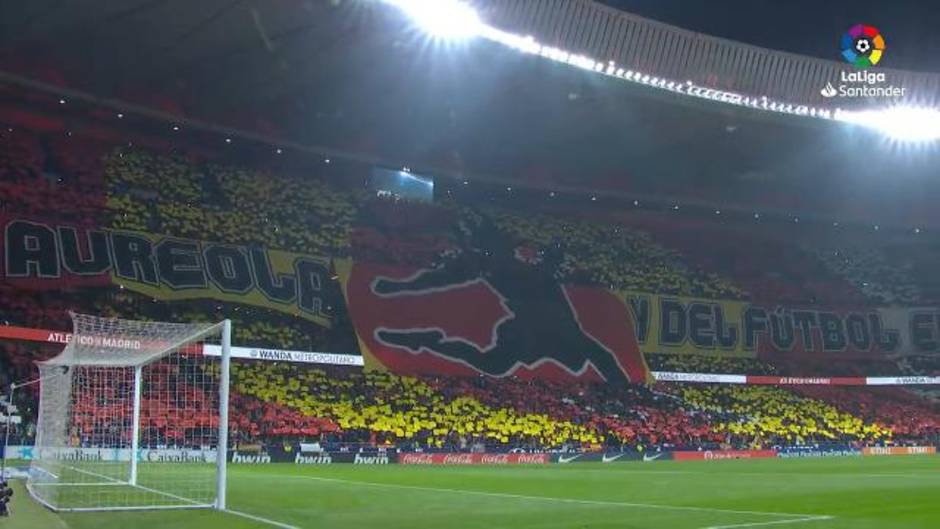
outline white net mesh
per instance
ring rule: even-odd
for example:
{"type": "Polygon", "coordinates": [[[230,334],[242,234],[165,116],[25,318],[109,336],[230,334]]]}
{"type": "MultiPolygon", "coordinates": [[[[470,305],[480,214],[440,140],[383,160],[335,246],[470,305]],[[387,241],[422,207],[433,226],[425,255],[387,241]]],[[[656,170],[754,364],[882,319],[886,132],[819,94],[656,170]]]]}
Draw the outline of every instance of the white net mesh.
{"type": "Polygon", "coordinates": [[[76,510],[211,507],[216,502],[216,458],[220,437],[219,358],[202,355],[201,341],[221,334],[221,324],[180,324],[109,319],[73,314],[74,336],[60,355],[40,365],[41,389],[37,437],[28,484],[31,494],[50,507],[60,510],[76,510]]]}

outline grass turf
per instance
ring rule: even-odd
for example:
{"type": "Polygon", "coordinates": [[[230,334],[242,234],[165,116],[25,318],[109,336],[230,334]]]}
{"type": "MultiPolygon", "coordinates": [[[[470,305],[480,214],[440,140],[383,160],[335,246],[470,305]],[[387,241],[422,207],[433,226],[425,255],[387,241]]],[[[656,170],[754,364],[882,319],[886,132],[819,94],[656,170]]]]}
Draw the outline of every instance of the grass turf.
{"type": "MultiPolygon", "coordinates": [[[[732,461],[583,464],[513,467],[459,466],[295,466],[291,464],[229,467],[229,508],[300,528],[465,529],[487,528],[670,529],[724,528],[863,529],[934,529],[940,526],[940,458],[933,456],[906,457],[743,460],[732,461]]],[[[165,511],[161,512],[52,514],[30,500],[21,486],[16,491],[13,517],[0,520],[2,529],[165,529],[230,529],[274,527],[244,517],[210,511],[165,511]]]]}

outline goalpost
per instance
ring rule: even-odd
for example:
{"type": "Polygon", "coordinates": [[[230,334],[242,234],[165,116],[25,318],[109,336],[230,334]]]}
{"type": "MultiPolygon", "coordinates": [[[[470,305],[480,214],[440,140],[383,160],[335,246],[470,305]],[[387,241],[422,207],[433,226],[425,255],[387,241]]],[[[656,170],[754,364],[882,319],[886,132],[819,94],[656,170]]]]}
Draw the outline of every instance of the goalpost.
{"type": "Polygon", "coordinates": [[[183,324],[112,319],[72,313],[74,335],[60,355],[39,364],[41,384],[37,433],[27,485],[28,492],[38,501],[55,511],[131,510],[195,508],[225,509],[231,322],[183,324]],[[202,354],[203,341],[220,339],[222,354],[215,357],[202,354]]]}

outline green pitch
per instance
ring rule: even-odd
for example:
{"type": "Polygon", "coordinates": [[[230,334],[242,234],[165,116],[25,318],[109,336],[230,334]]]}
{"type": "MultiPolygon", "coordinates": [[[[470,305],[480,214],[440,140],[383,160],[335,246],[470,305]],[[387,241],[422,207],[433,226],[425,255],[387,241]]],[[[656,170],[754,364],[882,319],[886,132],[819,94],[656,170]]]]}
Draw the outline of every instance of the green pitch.
{"type": "Polygon", "coordinates": [[[239,515],[205,511],[70,514],[54,515],[31,501],[20,486],[16,492],[13,518],[0,520],[3,529],[227,529],[289,527],[317,529],[417,529],[564,528],[695,529],[707,528],[878,529],[935,529],[940,527],[940,456],[906,457],[585,464],[516,467],[314,466],[274,465],[229,467],[229,507],[244,514],[260,517],[282,525],[265,524],[239,515]]]}

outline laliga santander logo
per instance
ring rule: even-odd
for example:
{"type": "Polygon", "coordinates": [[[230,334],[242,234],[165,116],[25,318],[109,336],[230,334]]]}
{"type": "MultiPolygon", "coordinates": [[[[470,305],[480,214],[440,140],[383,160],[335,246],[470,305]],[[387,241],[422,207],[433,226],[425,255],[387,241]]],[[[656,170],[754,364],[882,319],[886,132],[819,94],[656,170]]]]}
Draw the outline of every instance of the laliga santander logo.
{"type": "Polygon", "coordinates": [[[872,26],[857,24],[849,29],[841,38],[841,49],[843,58],[848,62],[860,68],[866,68],[879,64],[885,49],[885,41],[879,30],[872,26]]]}
{"type": "Polygon", "coordinates": [[[882,71],[875,72],[867,69],[881,62],[886,47],[885,40],[878,29],[870,25],[858,24],[848,29],[841,39],[840,46],[843,58],[858,69],[841,71],[836,84],[829,80],[819,93],[825,98],[901,98],[906,96],[906,87],[894,84],[888,81],[888,75],[882,71]]]}

